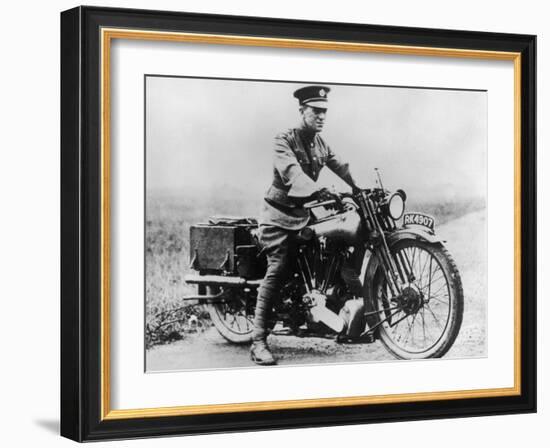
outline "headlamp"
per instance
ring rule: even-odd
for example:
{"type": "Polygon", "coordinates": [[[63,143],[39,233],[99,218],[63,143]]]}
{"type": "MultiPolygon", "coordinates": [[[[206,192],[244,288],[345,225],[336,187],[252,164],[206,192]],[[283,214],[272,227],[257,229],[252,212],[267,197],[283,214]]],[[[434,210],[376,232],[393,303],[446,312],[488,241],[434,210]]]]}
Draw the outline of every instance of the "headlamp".
{"type": "Polygon", "coordinates": [[[398,220],[402,217],[405,210],[405,203],[406,195],[401,189],[392,194],[388,202],[387,208],[389,216],[394,220],[398,220]]]}

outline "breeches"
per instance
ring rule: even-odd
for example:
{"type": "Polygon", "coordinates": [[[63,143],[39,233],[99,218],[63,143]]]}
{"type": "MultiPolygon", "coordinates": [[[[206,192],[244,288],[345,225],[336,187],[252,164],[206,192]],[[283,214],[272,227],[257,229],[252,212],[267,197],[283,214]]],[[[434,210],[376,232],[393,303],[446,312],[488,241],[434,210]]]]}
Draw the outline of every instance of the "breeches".
{"type": "Polygon", "coordinates": [[[263,280],[259,288],[255,312],[254,323],[254,340],[259,340],[265,338],[266,334],[266,323],[270,309],[274,297],[278,295],[289,273],[289,269],[291,264],[291,258],[294,254],[296,245],[295,239],[297,232],[272,226],[260,226],[259,238],[262,248],[266,255],[267,261],[267,269],[263,280]]]}
{"type": "Polygon", "coordinates": [[[259,238],[267,259],[267,270],[259,290],[259,296],[270,299],[279,292],[289,274],[291,262],[291,258],[295,256],[296,246],[296,236],[297,232],[272,226],[261,226],[259,238]]]}

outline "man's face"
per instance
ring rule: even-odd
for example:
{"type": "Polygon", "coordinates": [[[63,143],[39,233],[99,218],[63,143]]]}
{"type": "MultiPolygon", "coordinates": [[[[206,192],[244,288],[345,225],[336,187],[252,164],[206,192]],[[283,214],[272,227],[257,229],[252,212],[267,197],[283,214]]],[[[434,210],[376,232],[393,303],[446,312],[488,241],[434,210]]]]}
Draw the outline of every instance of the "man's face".
{"type": "Polygon", "coordinates": [[[302,106],[301,110],[304,126],[308,129],[314,132],[321,132],[325,121],[327,109],[323,108],[319,108],[310,106],[302,106]]]}

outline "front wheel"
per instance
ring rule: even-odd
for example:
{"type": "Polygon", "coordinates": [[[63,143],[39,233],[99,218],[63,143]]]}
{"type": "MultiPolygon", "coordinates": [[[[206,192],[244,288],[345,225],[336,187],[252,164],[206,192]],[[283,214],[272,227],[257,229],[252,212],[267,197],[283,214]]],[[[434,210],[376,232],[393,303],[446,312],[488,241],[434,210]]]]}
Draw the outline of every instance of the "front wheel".
{"type": "Polygon", "coordinates": [[[383,267],[376,256],[372,257],[366,272],[365,285],[365,297],[369,326],[377,328],[381,342],[398,359],[421,359],[442,357],[451,347],[455,341],[462,323],[464,303],[462,284],[458,270],[454,261],[443,245],[430,243],[422,240],[407,239],[398,241],[389,248],[395,260],[407,265],[412,275],[403,286],[401,295],[392,298],[383,267]]]}

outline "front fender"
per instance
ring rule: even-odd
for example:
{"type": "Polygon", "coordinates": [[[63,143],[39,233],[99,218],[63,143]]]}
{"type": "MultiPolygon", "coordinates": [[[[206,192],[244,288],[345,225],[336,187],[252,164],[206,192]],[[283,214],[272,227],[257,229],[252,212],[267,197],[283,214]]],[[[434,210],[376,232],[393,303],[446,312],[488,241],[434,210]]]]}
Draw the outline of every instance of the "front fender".
{"type": "Polygon", "coordinates": [[[397,242],[406,239],[422,240],[434,244],[441,243],[439,244],[446,242],[440,238],[436,235],[423,230],[420,228],[404,228],[385,236],[389,247],[397,242]]]}

